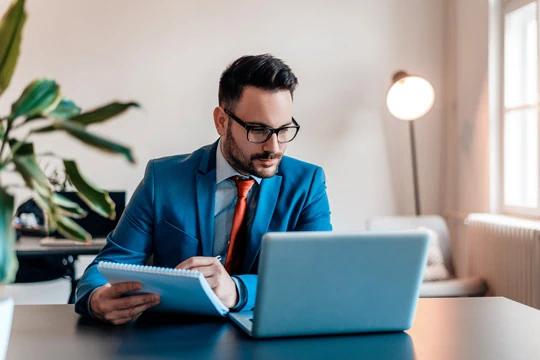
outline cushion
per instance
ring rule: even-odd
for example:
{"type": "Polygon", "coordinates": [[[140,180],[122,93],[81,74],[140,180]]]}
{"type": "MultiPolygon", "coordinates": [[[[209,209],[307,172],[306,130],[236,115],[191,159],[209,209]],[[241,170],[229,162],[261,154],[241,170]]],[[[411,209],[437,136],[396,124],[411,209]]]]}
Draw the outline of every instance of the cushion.
{"type": "Polygon", "coordinates": [[[451,278],[447,280],[425,282],[421,285],[420,292],[420,297],[459,297],[482,296],[486,294],[487,290],[487,283],[480,277],[470,277],[468,278],[461,278],[457,279],[451,278]]]}
{"type": "Polygon", "coordinates": [[[444,263],[444,258],[441,249],[439,245],[438,237],[436,232],[432,230],[427,228],[422,227],[418,229],[424,230],[428,232],[430,236],[430,241],[428,251],[427,261],[423,277],[424,282],[445,280],[450,278],[450,274],[444,263]]]}

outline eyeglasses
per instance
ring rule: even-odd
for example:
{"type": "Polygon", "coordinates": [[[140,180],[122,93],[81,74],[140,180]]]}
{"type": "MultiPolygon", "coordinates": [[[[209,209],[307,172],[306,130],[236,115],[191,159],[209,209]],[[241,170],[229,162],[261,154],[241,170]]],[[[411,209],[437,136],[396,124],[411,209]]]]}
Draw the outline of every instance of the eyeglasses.
{"type": "Polygon", "coordinates": [[[225,113],[227,114],[240,125],[247,130],[247,139],[249,142],[259,144],[264,143],[269,140],[274,133],[277,135],[277,139],[279,143],[287,143],[292,141],[296,136],[300,128],[300,126],[293,117],[292,120],[295,126],[286,126],[276,129],[261,125],[249,125],[247,124],[227,109],[224,109],[225,113]]]}

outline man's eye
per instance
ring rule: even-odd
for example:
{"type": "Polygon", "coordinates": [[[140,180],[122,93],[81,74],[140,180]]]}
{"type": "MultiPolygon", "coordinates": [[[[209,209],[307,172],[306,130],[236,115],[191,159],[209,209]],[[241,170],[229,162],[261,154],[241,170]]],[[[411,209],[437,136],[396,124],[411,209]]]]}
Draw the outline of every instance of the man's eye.
{"type": "Polygon", "coordinates": [[[262,128],[253,128],[250,130],[253,135],[258,136],[263,136],[267,135],[268,131],[268,129],[262,128]]]}

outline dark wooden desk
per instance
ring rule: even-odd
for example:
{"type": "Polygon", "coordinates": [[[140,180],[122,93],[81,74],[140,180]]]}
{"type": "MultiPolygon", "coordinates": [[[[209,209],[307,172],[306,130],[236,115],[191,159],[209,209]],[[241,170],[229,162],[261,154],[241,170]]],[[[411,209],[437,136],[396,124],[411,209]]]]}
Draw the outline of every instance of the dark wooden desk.
{"type": "Polygon", "coordinates": [[[97,255],[104,246],[104,239],[99,239],[96,243],[71,245],[41,245],[40,241],[41,237],[22,237],[16,242],[15,247],[17,258],[32,258],[53,255],[58,255],[63,257],[62,261],[64,262],[65,274],[71,279],[71,290],[67,302],[73,303],[74,299],[75,289],[77,281],[75,271],[75,262],[79,255],[97,255]]]}
{"type": "Polygon", "coordinates": [[[71,256],[75,257],[81,255],[97,255],[104,245],[103,244],[77,245],[67,245],[61,246],[57,245],[51,246],[44,246],[40,244],[41,237],[22,237],[16,242],[15,247],[16,253],[18,257],[42,256],[47,255],[56,255],[71,256]]]}
{"type": "Polygon", "coordinates": [[[428,360],[538,359],[540,355],[540,311],[525,306],[504,298],[461,298],[455,299],[420,299],[413,329],[402,333],[314,337],[260,340],[253,340],[230,322],[145,314],[133,323],[117,327],[104,325],[75,315],[72,305],[26,306],[16,306],[7,356],[7,360],[24,359],[219,359],[384,359],[428,360]]]}

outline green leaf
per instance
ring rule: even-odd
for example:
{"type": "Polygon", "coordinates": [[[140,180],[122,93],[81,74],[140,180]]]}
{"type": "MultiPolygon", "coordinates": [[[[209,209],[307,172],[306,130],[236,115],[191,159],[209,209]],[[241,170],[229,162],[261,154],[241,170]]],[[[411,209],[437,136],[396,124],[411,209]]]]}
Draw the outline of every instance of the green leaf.
{"type": "Polygon", "coordinates": [[[33,153],[33,145],[23,141],[17,141],[17,140],[13,138],[8,140],[9,145],[10,143],[11,153],[14,154],[26,154],[33,153]]]}
{"type": "Polygon", "coordinates": [[[81,113],[81,108],[77,106],[74,102],[66,98],[62,98],[60,102],[56,108],[48,115],[55,118],[64,119],[68,119],[81,113]]]}
{"type": "Polygon", "coordinates": [[[56,219],[57,221],[57,230],[63,235],[69,238],[74,240],[89,241],[91,240],[91,235],[85,230],[80,226],[72,220],[66,216],[58,215],[56,219]]]}
{"type": "Polygon", "coordinates": [[[16,140],[18,139],[12,138],[8,140],[13,155],[18,155],[22,156],[29,155],[35,155],[33,145],[33,143],[32,143],[21,141],[16,140]]]}
{"type": "MultiPolygon", "coordinates": [[[[15,165],[15,169],[20,173],[24,180],[26,185],[31,189],[36,189],[37,185],[43,190],[50,190],[51,188],[49,181],[39,166],[34,151],[32,143],[23,143],[13,155],[13,161],[15,165]]],[[[12,148],[16,145],[13,140],[9,142],[12,148]]]]}
{"type": "Polygon", "coordinates": [[[10,283],[14,281],[18,267],[18,263],[15,251],[15,243],[16,235],[12,223],[14,208],[14,198],[6,192],[0,187],[0,282],[5,283],[10,283]]]}
{"type": "Polygon", "coordinates": [[[13,154],[13,162],[15,166],[15,170],[21,175],[27,187],[33,191],[33,197],[39,207],[46,213],[50,230],[54,230],[55,226],[55,215],[57,211],[56,206],[53,202],[53,192],[49,181],[39,166],[34,152],[33,143],[19,142],[15,140],[10,140],[10,146],[12,149],[19,148],[13,154]]]}
{"type": "Polygon", "coordinates": [[[54,232],[57,228],[56,219],[56,207],[52,200],[51,191],[37,187],[33,194],[33,198],[36,203],[42,211],[46,214],[46,218],[48,229],[50,233],[54,232]]]}
{"type": "Polygon", "coordinates": [[[53,192],[49,182],[39,166],[34,151],[32,143],[17,142],[16,140],[11,140],[10,145],[12,148],[18,144],[18,149],[13,155],[13,161],[15,165],[15,169],[21,174],[28,188],[33,189],[33,197],[37,204],[44,212],[47,216],[48,225],[50,231],[58,230],[61,234],[73,239],[86,241],[91,238],[90,234],[68,217],[78,218],[86,216],[86,212],[77,204],[60,195],[53,192]]]}
{"type": "MultiPolygon", "coordinates": [[[[64,97],[60,101],[54,110],[51,111],[48,115],[53,118],[60,119],[68,119],[81,113],[81,108],[77,106],[74,102],[69,99],[64,97]]],[[[23,123],[27,123],[36,120],[45,119],[46,115],[42,114],[34,114],[36,115],[28,116],[23,123]]],[[[52,126],[47,127],[49,128],[39,132],[47,132],[57,130],[52,126]]]]}
{"type": "MultiPolygon", "coordinates": [[[[110,153],[118,153],[123,155],[131,163],[136,163],[130,148],[111,141],[99,136],[90,133],[86,131],[84,126],[74,122],[71,120],[63,120],[61,121],[55,121],[51,126],[58,130],[63,130],[72,136],[89,145],[99,150],[110,153]]],[[[49,125],[48,127],[33,130],[32,133],[40,133],[48,131],[49,125]]]]}
{"type": "Polygon", "coordinates": [[[78,204],[61,195],[57,193],[54,193],[52,199],[54,204],[58,207],[59,213],[61,213],[72,218],[83,218],[87,216],[87,212],[78,204]]]}
{"type": "Polygon", "coordinates": [[[96,187],[79,172],[77,165],[73,160],[64,160],[64,163],[66,174],[70,182],[75,188],[79,197],[93,210],[101,216],[111,219],[115,219],[116,214],[115,209],[115,204],[107,192],[96,187]]]}
{"type": "Polygon", "coordinates": [[[54,80],[42,78],[44,79],[36,79],[25,88],[22,94],[16,102],[12,106],[11,114],[9,116],[9,120],[12,120],[20,116],[26,116],[29,118],[35,117],[39,115],[47,115],[57,107],[61,100],[60,87],[54,80]]]}
{"type": "MultiPolygon", "coordinates": [[[[76,109],[81,110],[73,102],[72,105],[63,104],[64,98],[55,110],[50,113],[50,117],[61,118],[66,120],[69,119],[72,123],[83,127],[87,125],[103,122],[126,111],[130,107],[135,107],[140,108],[139,104],[134,102],[124,103],[115,102],[85,113],[68,116],[68,109],[63,110],[65,106],[72,106],[74,112],[76,109]]],[[[63,130],[61,125],[58,121],[54,124],[45,126],[41,128],[35,129],[31,132],[36,133],[45,133],[59,130],[63,130]]],[[[30,117],[25,121],[30,121],[44,117],[38,115],[36,116],[30,117]]]]}
{"type": "MultiPolygon", "coordinates": [[[[45,133],[58,130],[64,130],[59,126],[55,126],[54,124],[52,125],[48,125],[44,127],[35,129],[30,132],[32,133],[45,133]]],[[[30,118],[26,121],[30,121],[34,119],[33,118],[30,118]]]]}
{"type": "Polygon", "coordinates": [[[118,102],[114,102],[109,104],[88,112],[83,113],[79,115],[73,117],[69,120],[78,123],[82,125],[87,125],[101,122],[105,121],[122,113],[131,107],[135,107],[140,108],[139,104],[135,102],[123,103],[118,102]]]}
{"type": "Polygon", "coordinates": [[[6,90],[9,85],[16,66],[17,61],[20,53],[20,47],[22,36],[22,31],[26,18],[26,14],[24,10],[24,0],[18,0],[12,4],[0,21],[0,95],[6,90]]]}

